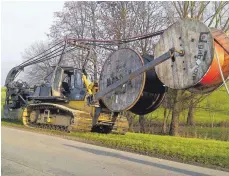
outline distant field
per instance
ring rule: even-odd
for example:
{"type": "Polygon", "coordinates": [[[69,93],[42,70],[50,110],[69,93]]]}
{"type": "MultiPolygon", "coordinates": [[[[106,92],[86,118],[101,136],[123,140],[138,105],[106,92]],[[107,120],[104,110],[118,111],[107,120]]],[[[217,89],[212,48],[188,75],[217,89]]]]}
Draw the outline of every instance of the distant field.
{"type": "Polygon", "coordinates": [[[6,91],[5,93],[6,89],[7,88],[1,88],[1,116],[3,113],[3,106],[5,102],[5,101],[6,91]]]}
{"type": "MultiPolygon", "coordinates": [[[[229,97],[226,91],[224,86],[223,85],[220,89],[212,93],[204,100],[198,105],[199,107],[204,108],[216,109],[217,110],[213,113],[207,110],[201,109],[196,109],[195,112],[195,121],[197,124],[201,124],[203,125],[207,124],[211,124],[213,120],[214,125],[215,124],[226,123],[224,122],[229,123],[229,97]],[[214,118],[213,116],[214,113],[214,118]]],[[[148,119],[152,119],[156,122],[162,122],[163,118],[163,108],[158,108],[157,110],[153,112],[148,115],[147,116],[148,119]]],[[[182,123],[186,123],[187,117],[187,112],[185,112],[181,114],[180,118],[180,122],[182,123]]],[[[229,84],[228,82],[228,86],[229,88],[229,84]]]]}

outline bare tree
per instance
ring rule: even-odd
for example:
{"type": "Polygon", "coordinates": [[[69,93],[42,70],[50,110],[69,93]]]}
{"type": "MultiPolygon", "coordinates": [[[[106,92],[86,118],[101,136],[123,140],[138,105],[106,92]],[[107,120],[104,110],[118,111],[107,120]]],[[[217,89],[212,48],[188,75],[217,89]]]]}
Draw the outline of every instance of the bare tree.
{"type": "MultiPolygon", "coordinates": [[[[95,39],[97,38],[97,34],[100,30],[97,23],[98,19],[98,11],[96,2],[86,2],[74,1],[72,2],[65,2],[63,10],[60,12],[56,12],[55,15],[54,22],[50,29],[49,37],[53,40],[64,38],[66,36],[70,38],[72,37],[81,38],[90,38],[95,39]]],[[[71,53],[70,59],[74,62],[74,66],[78,68],[82,68],[84,62],[87,55],[87,52],[83,49],[79,49],[71,53]]],[[[93,78],[97,80],[97,56],[96,52],[91,53],[91,58],[89,58],[90,62],[87,66],[88,71],[93,74],[93,78]]],[[[96,46],[94,44],[92,47],[94,51],[96,50],[96,46]]]]}
{"type": "MultiPolygon", "coordinates": [[[[180,1],[174,2],[176,1],[172,2],[167,2],[171,5],[165,4],[167,5],[164,4],[166,12],[168,16],[168,19],[173,20],[173,22],[180,18],[188,18],[188,17],[200,20],[206,23],[208,26],[213,27],[219,27],[221,26],[225,31],[228,30],[228,2],[216,2],[204,1],[200,2],[190,1],[180,1]],[[171,14],[173,15],[171,18],[171,14]]],[[[187,106],[188,104],[188,116],[187,120],[188,124],[193,125],[194,123],[194,112],[195,106],[204,98],[200,96],[194,96],[192,95],[185,98],[182,92],[182,90],[175,90],[173,91],[172,92],[173,96],[171,96],[173,103],[172,114],[172,118],[170,126],[170,135],[174,135],[178,134],[179,118],[181,111],[183,111],[185,107],[185,105],[187,106]],[[195,99],[200,99],[198,100],[200,101],[196,100],[195,99]]]]}
{"type": "Polygon", "coordinates": [[[48,59],[53,56],[49,55],[46,55],[49,53],[45,52],[48,48],[49,50],[49,45],[45,42],[37,42],[33,44],[28,48],[24,51],[23,56],[23,60],[26,61],[31,58],[41,53],[44,53],[38,57],[44,57],[42,58],[47,59],[40,63],[33,65],[32,65],[27,68],[25,68],[25,78],[30,85],[39,84],[45,81],[45,77],[47,77],[52,71],[52,66],[55,66],[57,62],[58,58],[59,57],[54,57],[53,59],[49,60],[48,59]]]}

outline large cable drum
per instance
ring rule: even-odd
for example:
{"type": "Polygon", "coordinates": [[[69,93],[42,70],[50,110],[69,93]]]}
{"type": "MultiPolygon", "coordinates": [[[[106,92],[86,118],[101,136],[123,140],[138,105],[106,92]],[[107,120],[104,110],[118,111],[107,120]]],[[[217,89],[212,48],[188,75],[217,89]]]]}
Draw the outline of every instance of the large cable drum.
{"type": "Polygon", "coordinates": [[[229,66],[228,55],[225,50],[225,48],[228,52],[228,37],[222,31],[215,29],[210,29],[203,23],[197,20],[191,19],[184,19],[178,21],[169,27],[162,35],[160,39],[155,48],[155,57],[157,57],[168,51],[170,48],[174,47],[179,50],[183,50],[185,54],[183,57],[179,56],[174,59],[170,59],[162,63],[155,67],[156,72],[160,80],[167,86],[174,89],[187,89],[192,92],[197,93],[208,93],[214,90],[222,84],[222,81],[220,73],[219,66],[222,67],[223,74],[226,79],[229,74],[229,66]],[[219,59],[219,64],[216,57],[216,53],[219,59]]]}
{"type": "Polygon", "coordinates": [[[212,62],[212,59],[214,55],[213,48],[213,38],[211,33],[208,27],[204,24],[197,20],[191,19],[184,19],[178,21],[169,27],[161,36],[159,41],[156,45],[155,50],[155,58],[158,57],[166,52],[171,48],[175,47],[176,49],[184,51],[184,56],[178,56],[174,59],[170,59],[160,64],[155,67],[156,72],[160,80],[167,86],[173,89],[184,89],[192,87],[198,83],[201,80],[208,70],[212,62]]]}
{"type": "MultiPolygon", "coordinates": [[[[157,79],[155,71],[148,71],[150,72],[143,73],[120,86],[103,97],[102,100],[107,108],[114,112],[118,112],[126,110],[130,110],[136,114],[146,114],[156,109],[161,103],[164,97],[165,88],[161,82],[157,79]]],[[[141,57],[136,51],[127,48],[123,48],[116,51],[111,54],[105,62],[102,69],[100,77],[99,86],[99,91],[102,91],[110,85],[114,83],[140,68],[146,63],[153,59],[151,56],[147,56],[141,57]]]]}
{"type": "Polygon", "coordinates": [[[208,71],[199,83],[194,86],[194,87],[188,90],[194,93],[208,93],[213,91],[219,87],[223,84],[222,76],[220,72],[220,68],[222,68],[222,73],[225,80],[228,78],[229,74],[229,54],[226,52],[229,51],[229,37],[222,31],[214,28],[210,28],[211,32],[214,39],[214,57],[211,65],[208,71]]]}

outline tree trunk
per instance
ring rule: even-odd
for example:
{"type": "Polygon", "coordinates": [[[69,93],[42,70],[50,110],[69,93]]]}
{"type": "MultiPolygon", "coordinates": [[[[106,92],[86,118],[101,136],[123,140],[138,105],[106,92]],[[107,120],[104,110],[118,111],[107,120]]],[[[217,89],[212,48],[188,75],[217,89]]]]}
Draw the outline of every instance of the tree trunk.
{"type": "Polygon", "coordinates": [[[195,125],[194,122],[194,110],[193,106],[189,106],[188,112],[187,123],[188,126],[194,126],[195,125]]]}
{"type": "Polygon", "coordinates": [[[168,133],[172,136],[177,136],[178,135],[179,121],[179,112],[177,110],[173,110],[172,114],[172,118],[170,128],[170,132],[168,133]]]}
{"type": "Polygon", "coordinates": [[[126,116],[129,126],[129,127],[128,131],[133,132],[133,126],[134,116],[133,116],[127,111],[126,113],[125,111],[125,116],[126,116]]]}
{"type": "Polygon", "coordinates": [[[133,132],[134,132],[133,127],[133,118],[131,117],[129,121],[128,119],[129,124],[129,128],[128,131],[133,132]]]}
{"type": "Polygon", "coordinates": [[[139,115],[139,119],[140,131],[141,133],[145,133],[145,120],[144,115],[139,115]]]}
{"type": "Polygon", "coordinates": [[[167,109],[165,106],[164,111],[164,118],[162,128],[162,134],[166,134],[167,132],[167,117],[168,119],[167,114],[167,109]]]}
{"type": "Polygon", "coordinates": [[[172,112],[172,117],[170,127],[169,135],[174,136],[178,135],[179,121],[180,110],[179,103],[180,105],[179,98],[179,90],[178,90],[174,92],[174,96],[173,98],[174,100],[172,112]]]}

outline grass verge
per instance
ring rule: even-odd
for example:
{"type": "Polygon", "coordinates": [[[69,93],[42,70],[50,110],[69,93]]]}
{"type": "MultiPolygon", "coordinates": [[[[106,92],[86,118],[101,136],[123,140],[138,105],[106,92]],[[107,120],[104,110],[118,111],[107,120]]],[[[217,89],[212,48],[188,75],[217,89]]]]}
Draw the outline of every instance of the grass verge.
{"type": "Polygon", "coordinates": [[[24,126],[18,121],[15,123],[11,121],[2,121],[2,125],[25,129],[53,135],[56,135],[73,140],[78,140],[83,142],[92,143],[98,145],[105,146],[110,148],[114,148],[126,151],[138,153],[146,155],[153,156],[188,163],[199,165],[203,165],[207,167],[211,167],[225,170],[229,170],[229,142],[210,140],[176,137],[166,136],[152,135],[148,134],[128,133],[125,135],[106,134],[88,133],[79,133],[75,132],[69,133],[70,134],[56,131],[36,129],[30,129],[24,126]]]}

